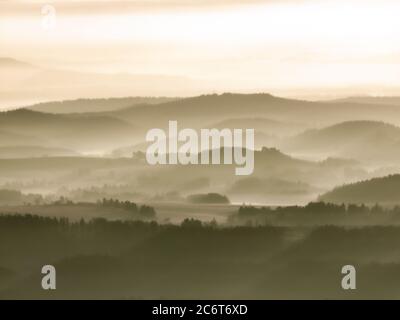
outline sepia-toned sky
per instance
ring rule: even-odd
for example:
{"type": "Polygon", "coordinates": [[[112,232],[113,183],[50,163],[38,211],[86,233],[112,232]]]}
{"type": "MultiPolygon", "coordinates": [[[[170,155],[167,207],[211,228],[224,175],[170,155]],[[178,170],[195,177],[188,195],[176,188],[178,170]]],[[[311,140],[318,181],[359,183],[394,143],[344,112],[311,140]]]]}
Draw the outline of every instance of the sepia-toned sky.
{"type": "Polygon", "coordinates": [[[244,92],[265,91],[301,95],[317,95],[325,90],[344,90],[351,87],[361,94],[397,94],[400,77],[400,0],[291,0],[247,1],[176,0],[102,1],[91,0],[45,1],[0,0],[0,57],[10,57],[44,67],[59,68],[95,72],[169,75],[186,77],[207,83],[207,88],[217,91],[232,90],[244,92]],[[42,9],[43,4],[51,4],[56,9],[56,24],[44,27],[42,9]]]}

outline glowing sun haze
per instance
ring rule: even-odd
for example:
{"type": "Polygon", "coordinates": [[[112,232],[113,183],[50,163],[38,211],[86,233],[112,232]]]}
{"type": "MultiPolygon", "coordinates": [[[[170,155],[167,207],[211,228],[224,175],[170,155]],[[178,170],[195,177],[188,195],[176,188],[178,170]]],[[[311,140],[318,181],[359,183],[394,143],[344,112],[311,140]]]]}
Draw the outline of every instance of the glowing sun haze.
{"type": "MultiPolygon", "coordinates": [[[[57,14],[57,24],[51,29],[42,29],[41,1],[0,1],[0,56],[13,58],[41,66],[95,72],[170,75],[187,77],[204,83],[209,90],[218,91],[232,90],[245,92],[254,91],[265,91],[298,96],[317,95],[326,89],[342,90],[351,87],[363,94],[399,94],[398,87],[400,76],[400,2],[391,0],[361,1],[354,0],[266,1],[218,1],[178,1],[51,1],[45,2],[54,6],[57,14]]],[[[188,88],[187,95],[195,93],[188,88]]]]}

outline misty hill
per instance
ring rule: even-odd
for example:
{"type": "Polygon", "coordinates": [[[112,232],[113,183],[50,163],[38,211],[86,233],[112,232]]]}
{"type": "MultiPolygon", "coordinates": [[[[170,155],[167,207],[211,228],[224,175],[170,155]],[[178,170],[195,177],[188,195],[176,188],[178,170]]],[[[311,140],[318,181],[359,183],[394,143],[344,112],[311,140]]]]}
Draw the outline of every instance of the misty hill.
{"type": "MultiPolygon", "coordinates": [[[[56,142],[62,145],[52,146],[73,149],[78,145],[78,151],[109,150],[138,145],[144,142],[147,130],[158,127],[166,130],[169,120],[178,120],[178,128],[207,128],[211,125],[226,126],[254,127],[257,129],[256,146],[277,146],[279,141],[275,137],[284,136],[297,130],[306,128],[315,127],[316,123],[330,123],[336,119],[357,118],[361,114],[366,118],[381,118],[400,119],[400,108],[393,106],[328,103],[320,103],[285,99],[272,96],[268,94],[223,94],[221,95],[207,95],[154,104],[139,104],[118,110],[103,112],[88,112],[80,114],[58,115],[43,113],[35,113],[31,110],[2,114],[0,115],[0,124],[7,122],[9,125],[1,126],[2,130],[28,135],[46,140],[50,137],[57,137],[56,142]],[[48,135],[45,129],[50,126],[54,127],[57,122],[58,131],[64,131],[61,141],[56,135],[48,135]],[[17,117],[28,119],[24,124],[25,128],[21,130],[20,120],[16,121],[17,117]],[[65,126],[60,124],[60,120],[64,124],[68,123],[70,137],[67,137],[65,126]],[[33,118],[37,119],[41,118],[40,124],[29,123],[33,118]],[[76,143],[78,131],[83,135],[81,141],[76,143]],[[83,150],[89,144],[86,140],[86,136],[91,136],[89,149],[83,150]],[[135,136],[131,133],[134,126],[135,136]],[[1,121],[5,117],[6,121],[1,121]]],[[[106,107],[108,101],[117,101],[122,104],[130,100],[106,100],[101,100],[100,108],[106,107]]],[[[79,101],[65,103],[70,104],[79,105],[79,101]]],[[[93,100],[94,106],[97,100],[93,100]]],[[[52,105],[48,104],[46,108],[52,105]]]]}
{"type": "Polygon", "coordinates": [[[275,146],[279,145],[281,138],[300,133],[302,131],[307,128],[304,124],[300,124],[291,122],[286,122],[273,120],[261,117],[255,118],[246,117],[242,118],[230,118],[208,125],[209,128],[216,128],[221,130],[227,128],[231,130],[238,129],[244,130],[249,128],[255,130],[255,146],[258,150],[265,146],[275,146]]]}
{"type": "Polygon", "coordinates": [[[400,174],[390,175],[385,177],[377,178],[346,185],[336,188],[331,191],[326,193],[318,198],[322,201],[337,203],[359,203],[374,204],[378,203],[383,204],[400,204],[400,174]]]}
{"type": "MultiPolygon", "coordinates": [[[[153,144],[153,142],[149,142],[143,141],[143,142],[133,145],[121,147],[110,150],[107,154],[113,157],[131,157],[133,153],[140,151],[141,152],[145,152],[149,146],[153,144]]],[[[254,144],[255,149],[259,150],[267,146],[273,146],[277,145],[280,141],[280,137],[274,136],[276,135],[267,134],[261,131],[255,131],[255,146],[254,144]]],[[[145,133],[142,131],[142,138],[145,137],[145,133]]],[[[215,128],[217,127],[212,125],[208,128],[215,128]]],[[[240,125],[239,127],[234,128],[237,129],[241,129],[240,125]]],[[[232,130],[233,133],[233,127],[231,128],[227,128],[232,130]]],[[[222,129],[227,127],[221,127],[222,129]]],[[[245,131],[242,132],[245,134],[245,131]]],[[[219,129],[221,128],[216,128],[219,129]]]]}
{"type": "MultiPolygon", "coordinates": [[[[29,141],[34,137],[42,141],[41,146],[46,147],[69,148],[84,151],[103,150],[119,144],[123,145],[134,140],[135,128],[130,124],[126,123],[122,120],[104,116],[68,115],[56,115],[44,113],[23,109],[5,112],[0,113],[0,127],[6,132],[11,132],[19,136],[29,136],[29,141]]],[[[0,144],[10,146],[12,142],[2,141],[0,144]]],[[[28,140],[24,145],[31,145],[28,140]]]]}
{"type": "Polygon", "coordinates": [[[211,95],[206,95],[190,98],[149,106],[143,106],[128,108],[112,113],[113,116],[130,120],[140,120],[141,123],[150,123],[165,125],[168,120],[186,121],[182,125],[204,125],[213,121],[225,121],[228,115],[231,117],[243,116],[247,118],[251,113],[254,117],[268,113],[268,109],[272,115],[274,112],[279,115],[280,111],[284,111],[282,108],[289,102],[297,102],[300,104],[308,104],[308,102],[293,101],[275,97],[268,94],[234,94],[227,93],[220,95],[215,94],[211,95]]]}
{"type": "Polygon", "coordinates": [[[116,110],[141,104],[154,104],[176,100],[179,98],[156,97],[126,97],[124,98],[91,99],[83,99],[60,101],[41,103],[28,107],[31,110],[50,113],[59,114],[94,112],[99,112],[116,110]]]}
{"type": "Polygon", "coordinates": [[[232,130],[235,129],[245,129],[249,128],[253,129],[257,132],[258,131],[273,135],[289,135],[299,133],[301,129],[304,129],[304,125],[293,123],[288,123],[280,121],[273,120],[265,118],[230,118],[217,123],[211,124],[207,127],[221,129],[228,128],[232,130]]]}
{"type": "MultiPolygon", "coordinates": [[[[219,122],[204,124],[204,128],[208,128],[212,129],[215,128],[220,130],[225,129],[229,129],[233,131],[235,129],[255,129],[255,148],[260,149],[265,146],[276,146],[278,143],[281,136],[286,136],[300,132],[305,127],[299,124],[289,123],[263,118],[250,118],[231,118],[223,120],[219,122]]],[[[130,157],[134,152],[139,151],[145,152],[146,150],[152,143],[143,141],[141,143],[111,150],[110,155],[117,157],[130,157]]],[[[178,121],[178,127],[182,129],[184,128],[178,121]]],[[[138,126],[143,126],[143,122],[138,122],[138,126]]],[[[164,127],[167,122],[165,122],[160,125],[164,127]]],[[[142,134],[143,140],[145,136],[144,131],[142,134]]]]}
{"type": "Polygon", "coordinates": [[[268,203],[294,203],[298,200],[304,202],[313,200],[323,190],[328,190],[337,185],[356,179],[365,178],[366,173],[355,161],[346,161],[334,160],[319,162],[306,161],[289,156],[274,148],[265,148],[255,152],[254,171],[251,176],[235,176],[235,165],[197,165],[155,166],[150,169],[145,166],[141,168],[138,184],[143,192],[163,193],[176,191],[185,196],[190,189],[199,193],[213,192],[225,194],[234,202],[250,201],[268,203]],[[204,183],[197,183],[204,180],[204,183]]]}
{"type": "Polygon", "coordinates": [[[240,94],[227,93],[223,94],[206,95],[147,106],[135,106],[114,112],[109,115],[129,121],[139,123],[145,127],[166,127],[169,120],[179,120],[178,125],[186,127],[206,127],[211,124],[232,119],[241,118],[248,119],[250,114],[252,118],[264,118],[285,123],[294,123],[311,126],[322,125],[333,125],[334,123],[359,120],[361,114],[364,120],[377,121],[385,121],[391,123],[400,123],[400,108],[392,105],[381,105],[344,102],[314,102],[280,98],[265,93],[255,94],[240,94]]]}
{"type": "Polygon", "coordinates": [[[236,164],[206,165],[147,165],[144,153],[137,153],[134,157],[122,158],[85,157],[81,156],[58,157],[54,156],[13,159],[0,159],[0,186],[28,192],[39,192],[59,190],[67,188],[72,192],[65,190],[60,194],[68,195],[80,188],[85,197],[78,196],[80,200],[101,198],[103,194],[123,197],[129,200],[145,199],[158,198],[175,200],[177,194],[184,197],[190,194],[201,194],[216,193],[225,194],[234,202],[251,201],[261,203],[275,203],[279,204],[312,201],[320,193],[347,182],[368,177],[356,162],[333,159],[321,162],[304,161],[287,155],[275,149],[266,148],[255,152],[255,165],[253,174],[247,177],[235,175],[235,168],[241,166],[236,164]],[[106,188],[98,192],[91,190],[93,186],[106,188]],[[114,188],[122,185],[122,189],[114,188]],[[245,178],[251,178],[247,183],[245,178]],[[91,197],[95,193],[96,197],[91,197]]]}
{"type": "Polygon", "coordinates": [[[280,147],[287,152],[292,152],[311,153],[330,156],[356,158],[361,161],[391,161],[400,159],[400,150],[398,147],[400,144],[400,128],[396,126],[381,122],[371,121],[352,121],[340,123],[335,125],[320,129],[309,130],[301,134],[286,140],[280,147]]]}

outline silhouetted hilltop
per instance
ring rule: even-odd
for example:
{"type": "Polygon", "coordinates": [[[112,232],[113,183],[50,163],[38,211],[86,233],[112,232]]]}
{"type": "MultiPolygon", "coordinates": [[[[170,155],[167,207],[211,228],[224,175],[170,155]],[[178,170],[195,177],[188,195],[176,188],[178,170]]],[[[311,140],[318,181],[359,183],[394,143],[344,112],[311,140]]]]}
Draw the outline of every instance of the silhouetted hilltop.
{"type": "Polygon", "coordinates": [[[255,160],[256,166],[268,167],[271,168],[276,167],[297,166],[301,167],[306,166],[310,166],[314,163],[309,161],[299,159],[286,154],[275,148],[269,148],[265,147],[258,151],[255,152],[255,160]]]}
{"type": "Polygon", "coordinates": [[[301,143],[307,144],[308,143],[324,146],[328,143],[335,143],[344,138],[352,140],[353,139],[358,139],[362,135],[373,133],[384,133],[388,135],[398,135],[400,131],[400,128],[386,123],[374,121],[350,121],[333,125],[325,128],[319,129],[309,130],[292,139],[294,144],[301,143]]]}
{"type": "Polygon", "coordinates": [[[254,117],[258,114],[264,114],[268,108],[277,108],[290,102],[304,104],[308,104],[308,102],[303,102],[275,97],[269,94],[262,93],[258,94],[239,94],[226,93],[220,94],[205,95],[173,101],[151,106],[131,107],[112,113],[114,116],[127,118],[126,119],[147,117],[143,120],[149,121],[148,115],[153,115],[152,120],[159,121],[164,121],[174,119],[170,117],[175,117],[175,120],[183,120],[189,118],[197,119],[196,118],[221,121],[226,119],[227,115],[230,117],[239,116],[247,116],[251,113],[254,117]]]}
{"type": "Polygon", "coordinates": [[[400,174],[392,175],[384,177],[372,179],[338,187],[326,193],[318,198],[322,201],[337,203],[359,203],[374,204],[378,203],[383,204],[400,204],[400,174]]]}

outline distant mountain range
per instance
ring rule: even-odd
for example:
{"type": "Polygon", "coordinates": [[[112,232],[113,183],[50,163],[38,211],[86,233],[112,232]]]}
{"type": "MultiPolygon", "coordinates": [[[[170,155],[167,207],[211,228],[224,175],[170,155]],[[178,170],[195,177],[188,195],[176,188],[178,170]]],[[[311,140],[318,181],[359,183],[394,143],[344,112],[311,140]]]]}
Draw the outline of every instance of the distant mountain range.
{"type": "Polygon", "coordinates": [[[33,65],[10,58],[4,57],[0,59],[0,81],[1,85],[0,94],[0,108],[10,109],[16,106],[31,105],[29,104],[51,101],[73,99],[77,99],[82,97],[93,98],[99,98],[158,95],[156,96],[176,96],[183,95],[189,90],[193,91],[195,87],[201,90],[201,86],[194,80],[185,77],[177,76],[150,74],[132,74],[120,73],[116,74],[83,72],[73,70],[55,69],[33,65]],[[159,87],[158,91],[154,89],[159,87]]]}
{"type": "Polygon", "coordinates": [[[206,95],[158,104],[129,107],[118,111],[113,111],[107,114],[129,121],[140,123],[144,125],[161,125],[172,119],[181,121],[183,125],[202,126],[230,119],[245,118],[264,118],[285,123],[294,123],[313,127],[325,125],[332,125],[339,122],[359,120],[380,121],[396,124],[400,124],[400,108],[392,105],[378,105],[343,102],[332,103],[322,102],[314,102],[280,98],[267,94],[238,94],[227,93],[218,95],[206,95]]]}
{"type": "MultiPolygon", "coordinates": [[[[13,106],[10,101],[27,106],[0,113],[0,184],[21,189],[53,191],[57,188],[95,188],[123,187],[128,194],[138,193],[161,199],[173,194],[179,199],[181,195],[216,193],[225,194],[234,202],[248,201],[256,203],[283,204],[297,204],[315,200],[321,192],[320,200],[341,203],[400,203],[400,175],[386,175],[400,172],[400,97],[355,97],[325,102],[288,99],[265,93],[251,94],[224,93],[182,97],[180,93],[197,86],[192,80],[181,77],[157,75],[101,74],[43,68],[9,58],[0,58],[0,108],[13,106]],[[149,144],[145,139],[148,129],[159,128],[166,130],[170,120],[178,120],[178,130],[189,128],[197,130],[204,128],[255,129],[256,139],[254,173],[249,177],[235,176],[235,165],[199,165],[151,166],[146,163],[144,152],[149,144]],[[137,95],[152,91],[153,86],[163,88],[158,97],[137,95]],[[370,178],[385,175],[385,178],[370,178]],[[51,102],[30,103],[55,100],[51,102]]],[[[91,199],[100,195],[94,190],[91,199]]]]}
{"type": "Polygon", "coordinates": [[[108,152],[119,148],[118,154],[125,154],[121,147],[129,152],[145,148],[145,135],[148,130],[154,128],[167,128],[169,120],[178,120],[178,128],[254,128],[256,132],[256,143],[259,148],[263,146],[277,147],[288,153],[323,154],[322,159],[329,156],[370,161],[380,160],[389,161],[400,159],[400,152],[396,152],[400,141],[400,129],[395,126],[400,118],[400,108],[393,105],[382,105],[351,103],[328,103],[301,101],[280,98],[267,94],[233,94],[228,93],[177,99],[157,98],[85,99],[42,104],[19,110],[0,113],[0,146],[24,145],[57,148],[64,148],[80,152],[91,152],[95,151],[108,152]]]}

